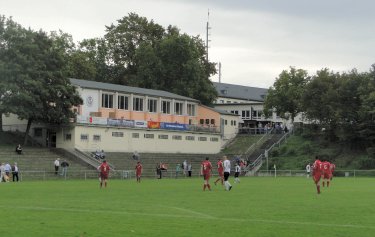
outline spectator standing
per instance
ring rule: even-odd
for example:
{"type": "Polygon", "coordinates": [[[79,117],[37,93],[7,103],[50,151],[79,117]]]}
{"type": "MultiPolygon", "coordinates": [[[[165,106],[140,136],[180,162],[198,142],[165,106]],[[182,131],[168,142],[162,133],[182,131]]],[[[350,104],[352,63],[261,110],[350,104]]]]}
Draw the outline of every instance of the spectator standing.
{"type": "Polygon", "coordinates": [[[188,176],[191,177],[192,175],[192,166],[190,162],[188,165],[188,176]]]}
{"type": "Polygon", "coordinates": [[[178,176],[180,172],[181,168],[179,162],[176,166],[176,173],[175,178],[178,178],[178,176]]]}
{"type": "Polygon", "coordinates": [[[14,165],[12,167],[12,178],[14,183],[16,179],[17,183],[19,180],[19,175],[18,177],[19,170],[17,164],[18,163],[14,163],[14,165]]]}
{"type": "Polygon", "coordinates": [[[68,168],[69,167],[69,163],[65,160],[61,163],[62,170],[61,175],[62,176],[66,177],[68,168]]]}
{"type": "Polygon", "coordinates": [[[20,144],[17,145],[15,150],[17,154],[21,155],[22,153],[22,148],[20,144]]]}
{"type": "Polygon", "coordinates": [[[10,178],[10,174],[12,169],[10,164],[8,163],[7,162],[4,166],[5,176],[5,181],[8,182],[9,182],[10,178]]]}
{"type": "Polygon", "coordinates": [[[188,165],[187,160],[184,160],[183,163],[183,167],[182,165],[183,171],[183,173],[186,177],[188,169],[188,165]]]}
{"type": "Polygon", "coordinates": [[[158,179],[161,179],[162,177],[162,172],[161,167],[162,169],[162,163],[160,162],[161,163],[157,163],[156,166],[156,172],[159,177],[158,179]]]}
{"type": "Polygon", "coordinates": [[[5,167],[3,163],[0,163],[0,182],[5,182],[5,167]]]}
{"type": "Polygon", "coordinates": [[[59,170],[60,164],[60,158],[57,158],[54,162],[55,171],[55,175],[57,175],[59,170]]]}

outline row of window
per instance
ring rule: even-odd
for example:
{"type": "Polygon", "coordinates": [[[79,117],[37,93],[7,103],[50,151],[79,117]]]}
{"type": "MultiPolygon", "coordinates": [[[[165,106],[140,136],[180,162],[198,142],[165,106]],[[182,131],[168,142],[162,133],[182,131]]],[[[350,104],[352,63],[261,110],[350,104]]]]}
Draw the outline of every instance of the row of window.
{"type": "MultiPolygon", "coordinates": [[[[102,107],[107,108],[114,108],[114,95],[110,94],[102,93],[102,107]]],[[[122,95],[118,95],[118,104],[116,108],[124,110],[129,110],[129,96],[122,95]]],[[[145,111],[144,104],[144,97],[133,97],[133,111],[145,111]]],[[[172,114],[171,101],[165,100],[161,100],[161,113],[166,114],[172,114]]],[[[157,113],[157,106],[158,100],[151,98],[147,100],[147,111],[153,113],[157,113]]],[[[183,115],[183,102],[175,102],[173,106],[173,113],[177,115],[183,115]]],[[[186,109],[189,116],[196,116],[196,109],[194,104],[188,104],[186,109]]]]}
{"type": "MultiPolygon", "coordinates": [[[[230,120],[231,124],[231,126],[236,126],[237,125],[237,121],[235,120],[230,120]]],[[[228,125],[228,120],[224,120],[224,125],[228,125]]]]}
{"type": "MultiPolygon", "coordinates": [[[[250,114],[251,113],[252,118],[259,118],[263,115],[263,111],[261,110],[252,110],[252,112],[249,111],[251,110],[243,110],[241,111],[242,113],[242,119],[251,119],[250,114]]],[[[237,110],[231,110],[233,111],[229,111],[234,114],[239,115],[239,111],[237,110]]]]}
{"type": "MultiPolygon", "coordinates": [[[[170,136],[172,140],[183,140],[183,136],[181,135],[174,135],[160,134],[156,137],[159,139],[165,139],[165,140],[169,139],[170,136]]],[[[124,133],[122,132],[112,132],[112,137],[124,137],[124,133]]],[[[186,135],[188,136],[184,136],[185,140],[190,141],[194,141],[196,140],[196,136],[186,135]]],[[[81,138],[82,141],[88,141],[89,139],[89,135],[87,134],[81,134],[80,138],[81,138]]],[[[144,138],[147,139],[155,139],[155,134],[144,134],[144,138]]],[[[93,141],[101,141],[101,135],[93,135],[93,141]]],[[[203,136],[198,136],[197,139],[199,141],[208,141],[208,138],[203,136]]],[[[136,139],[140,138],[140,134],[138,133],[132,133],[132,138],[136,139]]],[[[219,142],[219,138],[215,137],[211,137],[210,140],[212,142],[219,142]]],[[[66,134],[65,136],[65,140],[71,140],[71,134],[66,134]]]]}

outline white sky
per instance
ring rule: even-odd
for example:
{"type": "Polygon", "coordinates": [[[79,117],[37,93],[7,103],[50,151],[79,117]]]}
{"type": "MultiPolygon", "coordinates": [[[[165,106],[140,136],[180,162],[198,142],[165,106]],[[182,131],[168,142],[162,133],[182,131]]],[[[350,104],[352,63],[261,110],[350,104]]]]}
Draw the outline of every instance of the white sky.
{"type": "MultiPolygon", "coordinates": [[[[79,0],[0,0],[0,14],[10,17],[25,27],[30,27],[35,30],[54,31],[61,30],[72,35],[75,41],[79,41],[85,38],[102,37],[105,32],[105,26],[114,23],[132,11],[163,26],[174,25],[184,32],[190,35],[200,35],[202,39],[206,40],[206,26],[208,9],[210,9],[210,38],[209,59],[213,62],[222,62],[222,82],[241,85],[266,88],[271,87],[282,70],[287,69],[291,66],[308,70],[310,74],[314,74],[317,70],[327,67],[336,72],[346,71],[356,68],[360,71],[367,71],[374,62],[375,49],[374,45],[375,39],[375,1],[367,0],[224,0],[79,0]]],[[[217,74],[211,80],[218,81],[217,74]]]]}

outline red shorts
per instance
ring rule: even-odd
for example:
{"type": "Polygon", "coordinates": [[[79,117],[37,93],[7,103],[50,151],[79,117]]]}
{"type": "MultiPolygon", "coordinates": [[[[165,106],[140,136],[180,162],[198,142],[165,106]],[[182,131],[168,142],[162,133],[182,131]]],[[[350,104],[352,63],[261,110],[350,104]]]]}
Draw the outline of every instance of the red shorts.
{"type": "Polygon", "coordinates": [[[142,174],[137,172],[136,175],[138,177],[142,176],[140,175],[142,174]]]}
{"type": "Polygon", "coordinates": [[[219,172],[221,171],[218,171],[218,176],[222,178],[223,178],[224,174],[223,175],[223,171],[219,172]]]}
{"type": "Polygon", "coordinates": [[[106,173],[100,173],[100,176],[101,180],[104,180],[108,179],[108,174],[106,173]]]}
{"type": "Polygon", "coordinates": [[[322,174],[319,172],[315,172],[313,176],[313,179],[316,184],[320,181],[322,174]]]}
{"type": "Polygon", "coordinates": [[[204,180],[209,180],[210,178],[210,174],[203,174],[204,180]]]}
{"type": "Polygon", "coordinates": [[[325,172],[323,175],[323,179],[330,179],[332,175],[332,173],[330,172],[325,172]]]}

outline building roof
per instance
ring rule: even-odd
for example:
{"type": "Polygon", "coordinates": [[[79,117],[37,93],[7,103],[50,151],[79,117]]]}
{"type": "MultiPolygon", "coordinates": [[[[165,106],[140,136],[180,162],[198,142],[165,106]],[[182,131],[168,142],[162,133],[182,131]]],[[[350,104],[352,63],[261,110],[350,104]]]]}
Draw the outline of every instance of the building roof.
{"type": "Polygon", "coordinates": [[[70,80],[73,85],[85,88],[94,89],[98,89],[102,90],[118,92],[131,93],[135,94],[152,96],[159,97],[174,99],[191,101],[194,102],[199,103],[199,101],[195,99],[183,96],[169,92],[166,91],[149,89],[134,87],[127,86],[115,84],[106,83],[93,81],[76,79],[70,78],[70,80]]]}
{"type": "Polygon", "coordinates": [[[213,82],[213,84],[217,91],[219,97],[231,98],[244,100],[253,101],[258,101],[263,102],[267,93],[268,89],[262,88],[251,87],[238,85],[223,83],[213,82]]]}
{"type": "Polygon", "coordinates": [[[215,108],[203,105],[199,105],[206,108],[207,108],[220,114],[223,115],[240,116],[238,115],[233,113],[227,112],[227,111],[215,108]]]}

